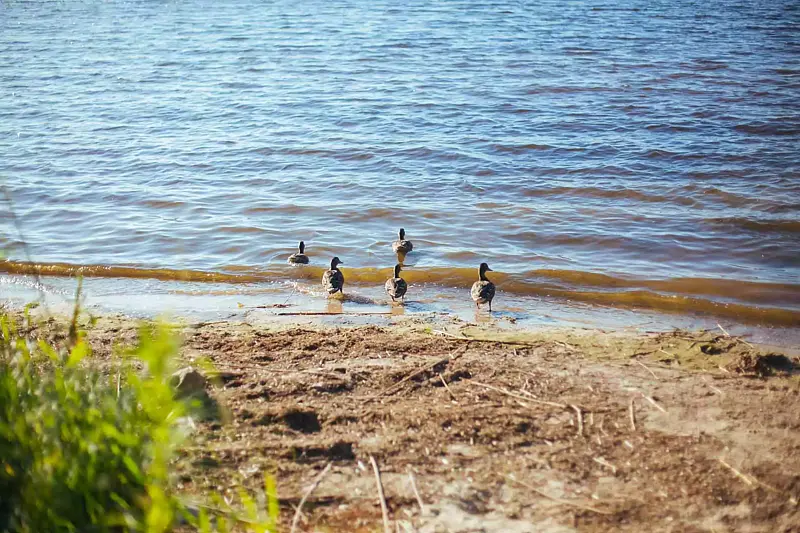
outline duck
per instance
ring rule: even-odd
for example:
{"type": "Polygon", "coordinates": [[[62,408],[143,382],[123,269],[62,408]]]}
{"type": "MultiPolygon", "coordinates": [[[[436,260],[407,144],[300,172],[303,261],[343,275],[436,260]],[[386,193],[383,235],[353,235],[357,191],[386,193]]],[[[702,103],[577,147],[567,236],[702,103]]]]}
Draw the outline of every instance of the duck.
{"type": "Polygon", "coordinates": [[[330,269],[324,272],[322,278],[322,283],[323,287],[328,293],[330,295],[343,291],[344,279],[342,272],[338,269],[338,265],[343,264],[343,263],[338,257],[334,257],[331,261],[330,269]]]}
{"type": "Polygon", "coordinates": [[[392,299],[393,303],[398,298],[404,299],[404,297],[407,291],[407,284],[405,280],[400,277],[401,264],[395,264],[393,277],[387,280],[385,284],[385,289],[387,293],[392,299]]]}
{"type": "Polygon", "coordinates": [[[288,258],[288,262],[292,264],[309,264],[309,258],[304,254],[305,246],[304,242],[300,240],[299,247],[299,252],[293,254],[288,258]]]}
{"type": "Polygon", "coordinates": [[[396,253],[407,253],[413,251],[413,244],[411,241],[405,240],[405,231],[402,227],[399,231],[399,240],[393,242],[392,245],[393,251],[396,253]]]}
{"type": "Polygon", "coordinates": [[[479,280],[474,283],[471,289],[471,296],[478,308],[483,303],[489,303],[489,310],[491,313],[491,305],[496,291],[495,286],[491,281],[486,278],[486,272],[492,270],[487,263],[481,263],[479,270],[479,280]]]}

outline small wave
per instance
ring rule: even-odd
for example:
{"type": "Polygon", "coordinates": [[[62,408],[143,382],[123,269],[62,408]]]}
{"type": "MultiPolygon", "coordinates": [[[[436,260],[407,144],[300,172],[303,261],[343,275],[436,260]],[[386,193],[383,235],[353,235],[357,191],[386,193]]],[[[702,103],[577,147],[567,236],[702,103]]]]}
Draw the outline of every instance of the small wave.
{"type": "Polygon", "coordinates": [[[224,226],[216,228],[216,231],[223,233],[242,234],[251,234],[264,233],[268,230],[261,228],[254,227],[234,226],[224,226]]]}
{"type": "Polygon", "coordinates": [[[695,126],[690,126],[670,124],[650,124],[644,128],[650,131],[654,131],[675,133],[682,132],[694,132],[699,129],[695,126]]]}
{"type": "Polygon", "coordinates": [[[549,87],[537,87],[529,89],[525,92],[529,95],[552,94],[569,94],[592,93],[614,92],[616,89],[604,86],[551,86],[549,87]]]}
{"type": "Polygon", "coordinates": [[[374,153],[362,150],[342,149],[308,149],[286,148],[282,149],[266,148],[259,148],[254,152],[267,156],[277,155],[300,156],[307,156],[329,158],[344,161],[363,161],[372,159],[376,157],[374,153]]]}
{"type": "Polygon", "coordinates": [[[608,51],[607,49],[586,49],[574,47],[566,47],[562,49],[564,53],[568,55],[587,56],[596,55],[601,52],[608,51]]]}
{"type": "Polygon", "coordinates": [[[160,200],[146,200],[141,202],[142,205],[149,207],[161,209],[168,209],[181,208],[186,206],[185,202],[180,201],[160,200]]]}
{"type": "MultiPolygon", "coordinates": [[[[551,297],[596,304],[626,307],[640,307],[668,312],[695,313],[709,313],[745,321],[796,327],[800,320],[797,304],[800,299],[800,285],[686,278],[660,280],[630,279],[592,272],[565,270],[534,270],[528,272],[509,274],[494,272],[491,277],[501,291],[527,296],[551,297]]],[[[236,284],[246,284],[305,279],[319,280],[326,267],[310,265],[298,268],[276,267],[261,271],[246,267],[230,269],[232,273],[147,268],[107,265],[77,265],[62,263],[27,263],[0,260],[0,272],[22,275],[103,277],[110,278],[147,278],[183,282],[216,282],[236,284]]],[[[468,289],[477,277],[476,269],[454,268],[434,268],[424,269],[408,268],[402,275],[411,284],[429,284],[468,289]]],[[[359,268],[343,268],[346,284],[382,284],[391,274],[391,269],[359,268]]]]}
{"type": "Polygon", "coordinates": [[[735,131],[757,135],[785,136],[792,135],[796,135],[800,134],[800,129],[787,125],[782,124],[760,123],[748,123],[734,126],[735,131]]]}
{"type": "Polygon", "coordinates": [[[579,152],[584,151],[584,148],[578,147],[560,147],[544,144],[537,144],[531,143],[529,144],[515,145],[493,144],[489,146],[496,151],[506,153],[517,155],[532,151],[574,152],[579,152]]]}
{"type": "Polygon", "coordinates": [[[720,201],[730,207],[746,207],[755,203],[755,199],[745,196],[721,190],[715,187],[710,187],[701,191],[703,195],[712,196],[717,200],[720,201]]]}
{"type": "Polygon", "coordinates": [[[756,219],[741,217],[723,217],[719,218],[710,218],[704,219],[705,222],[716,225],[731,226],[752,231],[764,233],[800,234],[800,221],[796,220],[774,220],[756,219]]]}
{"type": "Polygon", "coordinates": [[[522,191],[522,194],[529,197],[546,197],[551,196],[576,197],[627,200],[650,203],[675,203],[688,206],[695,205],[696,201],[691,198],[680,195],[662,195],[647,193],[634,189],[625,188],[623,189],[616,189],[593,187],[565,187],[553,187],[529,188],[522,191]]]}

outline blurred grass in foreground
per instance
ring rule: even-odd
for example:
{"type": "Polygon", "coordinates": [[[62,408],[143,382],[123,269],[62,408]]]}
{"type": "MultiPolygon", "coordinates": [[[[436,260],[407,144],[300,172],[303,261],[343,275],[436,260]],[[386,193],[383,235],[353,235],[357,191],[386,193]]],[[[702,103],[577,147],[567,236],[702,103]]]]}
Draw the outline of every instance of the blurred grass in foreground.
{"type": "Polygon", "coordinates": [[[0,342],[0,531],[29,532],[171,531],[176,525],[204,532],[238,530],[277,532],[278,511],[273,478],[267,477],[265,489],[266,510],[257,508],[254,498],[241,494],[244,512],[236,512],[216,495],[207,495],[218,505],[210,514],[206,508],[183,505],[170,485],[169,465],[177,446],[186,437],[181,420],[196,408],[190,401],[176,398],[169,380],[177,365],[178,342],[167,326],[142,326],[137,346],[122,353],[117,375],[101,373],[87,358],[91,351],[83,332],[77,326],[78,306],[68,332],[45,340],[37,338],[37,328],[26,308],[23,316],[0,312],[2,335],[0,342]]]}

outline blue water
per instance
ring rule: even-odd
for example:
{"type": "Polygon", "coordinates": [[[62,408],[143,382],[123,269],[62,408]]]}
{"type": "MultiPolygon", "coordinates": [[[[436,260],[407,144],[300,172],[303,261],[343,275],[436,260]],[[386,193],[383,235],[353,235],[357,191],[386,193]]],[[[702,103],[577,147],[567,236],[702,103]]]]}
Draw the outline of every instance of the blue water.
{"type": "Polygon", "coordinates": [[[666,295],[698,294],[739,303],[797,309],[800,304],[800,183],[797,151],[800,144],[800,5],[795,1],[745,2],[557,2],[225,1],[139,1],[3,2],[0,6],[0,175],[11,197],[23,237],[5,207],[0,216],[0,245],[11,259],[119,266],[244,272],[279,271],[297,241],[304,239],[320,265],[336,253],[352,268],[391,267],[395,260],[388,245],[402,225],[417,247],[411,268],[474,268],[482,261],[532,284],[545,271],[575,292],[583,289],[580,273],[606,273],[609,281],[594,280],[590,286],[613,292],[619,280],[700,280],[645,290],[666,295]],[[739,295],[722,281],[768,283],[775,299],[739,295]]]}

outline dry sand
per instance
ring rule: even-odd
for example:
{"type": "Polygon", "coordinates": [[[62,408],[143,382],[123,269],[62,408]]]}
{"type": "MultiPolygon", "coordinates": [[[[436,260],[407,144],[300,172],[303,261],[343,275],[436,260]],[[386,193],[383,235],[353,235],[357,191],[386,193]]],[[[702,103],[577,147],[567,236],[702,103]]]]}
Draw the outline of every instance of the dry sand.
{"type": "MultiPolygon", "coordinates": [[[[380,471],[391,531],[448,532],[539,532],[660,531],[757,532],[800,531],[800,379],[797,353],[754,345],[721,331],[622,334],[587,330],[513,331],[448,322],[431,323],[409,320],[389,328],[364,325],[354,327],[258,325],[233,322],[181,325],[185,364],[208,358],[221,373],[212,394],[228,413],[222,420],[201,422],[174,464],[181,492],[198,500],[213,489],[236,501],[239,487],[262,488],[264,471],[275,474],[286,532],[299,501],[316,479],[318,483],[303,504],[298,531],[383,531],[383,517],[371,458],[380,471]]],[[[89,334],[97,364],[111,365],[112,343],[134,341],[137,322],[119,317],[102,317],[89,334]]]]}

